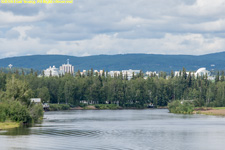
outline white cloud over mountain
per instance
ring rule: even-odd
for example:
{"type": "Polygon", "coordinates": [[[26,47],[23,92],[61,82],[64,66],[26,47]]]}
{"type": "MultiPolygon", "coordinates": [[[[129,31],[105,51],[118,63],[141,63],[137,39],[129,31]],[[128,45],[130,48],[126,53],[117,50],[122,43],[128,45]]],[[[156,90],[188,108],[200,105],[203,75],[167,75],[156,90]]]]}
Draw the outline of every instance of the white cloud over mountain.
{"type": "Polygon", "coordinates": [[[102,54],[144,53],[165,54],[194,54],[196,55],[224,51],[225,49],[225,0],[166,0],[78,0],[74,0],[74,4],[0,4],[0,58],[7,57],[32,54],[65,54],[69,55],[82,56],[102,54]]]}

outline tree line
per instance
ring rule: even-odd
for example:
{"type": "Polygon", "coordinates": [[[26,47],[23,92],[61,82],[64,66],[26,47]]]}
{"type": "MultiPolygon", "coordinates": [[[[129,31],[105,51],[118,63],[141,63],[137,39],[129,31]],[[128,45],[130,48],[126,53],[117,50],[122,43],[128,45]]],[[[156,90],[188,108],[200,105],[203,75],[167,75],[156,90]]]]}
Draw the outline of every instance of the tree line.
{"type": "Polygon", "coordinates": [[[167,106],[168,103],[175,100],[193,100],[196,107],[197,106],[211,106],[220,107],[225,106],[225,89],[224,72],[216,74],[215,81],[208,80],[208,75],[199,76],[195,76],[186,73],[186,69],[184,67],[179,76],[174,76],[172,70],[169,78],[164,71],[158,74],[160,75],[152,74],[145,79],[143,72],[133,76],[131,80],[121,74],[112,77],[106,73],[100,75],[96,73],[90,72],[86,75],[81,75],[79,70],[75,75],[67,74],[57,77],[38,77],[36,73],[32,71],[28,74],[19,74],[18,72],[0,73],[0,86],[1,96],[5,99],[13,97],[15,100],[19,96],[18,92],[25,92],[23,96],[20,99],[25,102],[28,98],[36,97],[41,98],[42,102],[55,103],[64,103],[69,104],[72,106],[77,106],[81,105],[81,102],[88,102],[94,104],[117,104],[121,107],[125,108],[134,107],[142,108],[146,106],[146,104],[152,103],[158,106],[167,106]],[[10,87],[10,83],[12,83],[10,87]]]}

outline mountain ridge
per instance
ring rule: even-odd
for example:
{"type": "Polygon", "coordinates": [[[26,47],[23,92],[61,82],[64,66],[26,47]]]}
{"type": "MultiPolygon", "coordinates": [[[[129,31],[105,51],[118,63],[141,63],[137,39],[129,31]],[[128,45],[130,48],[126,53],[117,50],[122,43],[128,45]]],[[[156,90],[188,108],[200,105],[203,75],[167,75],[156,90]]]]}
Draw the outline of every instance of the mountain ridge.
{"type": "Polygon", "coordinates": [[[218,53],[214,53],[202,55],[174,55],[152,54],[127,54],[105,55],[98,55],[78,57],[79,56],[59,55],[37,55],[21,56],[11,57],[0,59],[0,67],[6,67],[10,64],[13,64],[13,67],[24,68],[32,68],[38,70],[42,70],[54,65],[58,67],[66,63],[67,59],[70,59],[70,63],[75,66],[75,70],[87,70],[92,68],[96,70],[101,70],[103,69],[108,71],[113,70],[119,70],[117,71],[131,69],[147,71],[164,71],[168,72],[172,70],[182,70],[183,66],[188,70],[192,70],[194,71],[201,67],[205,67],[209,70],[215,69],[216,70],[225,70],[225,52],[220,52],[218,53]]]}

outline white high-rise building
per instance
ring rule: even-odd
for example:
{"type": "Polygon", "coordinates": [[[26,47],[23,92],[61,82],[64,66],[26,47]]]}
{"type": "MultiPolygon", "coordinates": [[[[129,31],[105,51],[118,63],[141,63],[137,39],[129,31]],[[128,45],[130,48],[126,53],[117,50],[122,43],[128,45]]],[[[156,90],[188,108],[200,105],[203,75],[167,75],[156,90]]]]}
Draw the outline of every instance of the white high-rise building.
{"type": "Polygon", "coordinates": [[[51,65],[48,69],[44,70],[44,75],[48,77],[51,76],[59,76],[59,72],[58,68],[54,67],[56,66],[51,67],[51,65]]]}
{"type": "Polygon", "coordinates": [[[60,66],[60,72],[62,72],[62,74],[68,73],[73,74],[74,74],[74,65],[73,67],[70,63],[69,65],[69,59],[67,59],[67,64],[62,64],[64,65],[60,66]]]}

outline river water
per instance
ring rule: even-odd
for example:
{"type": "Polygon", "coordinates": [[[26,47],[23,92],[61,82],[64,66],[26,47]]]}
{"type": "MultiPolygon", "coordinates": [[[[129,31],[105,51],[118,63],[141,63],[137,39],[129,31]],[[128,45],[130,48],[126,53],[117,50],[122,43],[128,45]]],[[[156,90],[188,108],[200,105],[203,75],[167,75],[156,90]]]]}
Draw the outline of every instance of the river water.
{"type": "Polygon", "coordinates": [[[47,112],[45,113],[43,123],[41,124],[37,124],[33,127],[12,129],[6,132],[0,131],[0,150],[70,150],[74,149],[83,150],[223,150],[225,146],[225,118],[221,117],[202,115],[180,115],[168,113],[168,110],[164,109],[146,109],[144,110],[79,110],[69,111],[47,112]]]}

